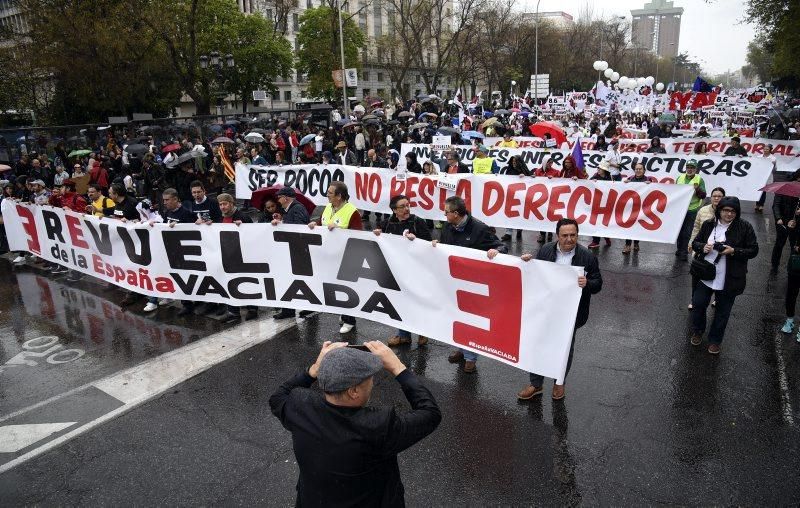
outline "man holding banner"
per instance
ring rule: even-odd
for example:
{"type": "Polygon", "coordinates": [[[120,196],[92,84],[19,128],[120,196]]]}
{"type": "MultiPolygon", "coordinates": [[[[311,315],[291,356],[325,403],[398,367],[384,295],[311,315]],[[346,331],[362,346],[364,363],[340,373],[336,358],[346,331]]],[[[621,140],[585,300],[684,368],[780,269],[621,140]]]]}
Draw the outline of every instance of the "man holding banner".
{"type": "MultiPolygon", "coordinates": [[[[466,207],[465,201],[459,196],[451,196],[445,200],[445,214],[447,221],[442,230],[439,242],[450,245],[454,245],[487,251],[488,258],[492,259],[499,253],[508,251],[487,225],[471,216],[466,207]]],[[[462,349],[458,349],[447,358],[450,363],[458,363],[464,359],[464,372],[471,373],[476,370],[476,361],[478,357],[476,353],[462,349]]],[[[433,239],[432,246],[436,246],[438,242],[433,239]]]]}
{"type": "MultiPolygon", "coordinates": [[[[575,332],[586,323],[588,319],[591,295],[596,294],[601,290],[603,283],[598,261],[589,249],[578,244],[578,225],[576,221],[570,218],[561,218],[556,225],[556,231],[557,241],[543,245],[537,254],[536,259],[553,262],[559,264],[584,267],[584,275],[578,276],[578,285],[582,290],[565,373],[565,379],[568,374],[572,363],[575,338],[575,332]]],[[[530,385],[522,389],[518,394],[518,400],[529,400],[541,394],[544,377],[538,374],[530,373],[530,385]]],[[[554,383],[552,394],[553,400],[562,400],[565,396],[565,389],[563,384],[554,383]]]]}
{"type": "Polygon", "coordinates": [[[679,176],[676,181],[676,184],[684,184],[693,185],[695,189],[690,201],[677,241],[675,256],[684,261],[688,260],[688,247],[692,230],[698,210],[703,205],[706,194],[705,182],[697,173],[697,162],[693,159],[687,162],[685,174],[679,176]]]}
{"type": "MultiPolygon", "coordinates": [[[[348,201],[350,197],[347,186],[343,182],[337,181],[332,182],[327,191],[328,204],[324,210],[320,219],[322,224],[330,230],[337,229],[335,228],[362,230],[363,228],[361,217],[357,208],[348,201]]],[[[342,315],[341,318],[342,325],[339,332],[343,334],[353,330],[356,325],[356,318],[351,316],[342,315]]],[[[317,224],[311,221],[309,228],[313,229],[317,224]]]]}

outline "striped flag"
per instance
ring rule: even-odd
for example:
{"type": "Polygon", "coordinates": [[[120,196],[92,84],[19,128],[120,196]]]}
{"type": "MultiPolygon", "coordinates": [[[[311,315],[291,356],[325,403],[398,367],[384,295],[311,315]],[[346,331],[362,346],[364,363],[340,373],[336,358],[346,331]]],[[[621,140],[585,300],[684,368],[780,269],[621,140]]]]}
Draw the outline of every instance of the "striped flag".
{"type": "Polygon", "coordinates": [[[225,175],[230,182],[235,182],[235,171],[233,166],[223,146],[218,147],[218,154],[220,157],[224,170],[225,175]]]}

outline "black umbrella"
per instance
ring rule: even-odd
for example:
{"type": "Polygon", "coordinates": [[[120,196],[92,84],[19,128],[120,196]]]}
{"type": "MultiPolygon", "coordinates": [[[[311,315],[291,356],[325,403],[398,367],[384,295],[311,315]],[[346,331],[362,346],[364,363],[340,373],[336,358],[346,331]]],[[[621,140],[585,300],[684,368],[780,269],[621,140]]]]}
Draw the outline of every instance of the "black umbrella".
{"type": "Polygon", "coordinates": [[[140,157],[149,151],[149,147],[143,144],[130,144],[125,147],[124,151],[132,155],[140,157]]]}
{"type": "Polygon", "coordinates": [[[183,154],[176,158],[166,164],[167,167],[173,167],[184,163],[194,159],[195,158],[201,158],[207,155],[204,150],[193,150],[183,154]]]}
{"type": "Polygon", "coordinates": [[[440,127],[438,130],[439,132],[450,135],[453,134],[458,133],[458,130],[454,128],[450,127],[440,127]]]}
{"type": "Polygon", "coordinates": [[[411,112],[407,111],[403,111],[398,114],[398,118],[404,118],[413,117],[413,115],[411,112]]]}

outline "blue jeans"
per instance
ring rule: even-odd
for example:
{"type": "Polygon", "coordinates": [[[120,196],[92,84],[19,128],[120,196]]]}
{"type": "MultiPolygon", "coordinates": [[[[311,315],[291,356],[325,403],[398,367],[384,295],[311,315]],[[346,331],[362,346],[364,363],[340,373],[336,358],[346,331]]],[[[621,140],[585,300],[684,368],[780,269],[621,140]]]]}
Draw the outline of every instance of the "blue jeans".
{"type": "Polygon", "coordinates": [[[474,352],[463,349],[460,349],[464,357],[465,361],[469,361],[476,362],[478,358],[478,354],[474,352]]]}
{"type": "Polygon", "coordinates": [[[397,336],[404,339],[410,339],[411,337],[411,333],[407,331],[399,329],[397,331],[397,336]]]}
{"type": "MultiPolygon", "coordinates": [[[[716,305],[714,315],[708,335],[708,339],[710,343],[719,345],[723,340],[725,331],[736,295],[723,291],[716,291],[715,297],[716,305]]],[[[707,311],[711,298],[715,291],[702,282],[699,282],[695,288],[692,299],[691,324],[692,332],[701,336],[705,331],[707,322],[707,311]]]]}

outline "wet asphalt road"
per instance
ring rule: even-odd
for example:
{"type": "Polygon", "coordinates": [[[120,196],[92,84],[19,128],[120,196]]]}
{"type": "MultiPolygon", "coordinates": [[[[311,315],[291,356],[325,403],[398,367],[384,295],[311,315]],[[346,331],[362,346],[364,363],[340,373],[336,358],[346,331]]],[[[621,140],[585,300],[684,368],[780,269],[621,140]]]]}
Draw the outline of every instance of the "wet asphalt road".
{"type": "MultiPolygon", "coordinates": [[[[604,290],[593,298],[589,323],[578,332],[575,357],[564,401],[551,401],[546,383],[545,398],[519,403],[515,394],[528,381],[525,373],[481,357],[475,374],[466,374],[447,361],[448,348],[438,343],[400,348],[400,357],[433,391],[445,418],[434,434],[399,456],[409,506],[486,505],[796,504],[800,498],[800,485],[796,480],[800,466],[800,343],[777,332],[782,323],[786,273],[770,278],[768,257],[774,235],[768,231],[769,216],[751,214],[752,204],[745,202],[745,217],[755,225],[762,253],[751,263],[747,290],[736,302],[720,357],[714,357],[687,342],[689,282],[687,263],[676,262],[671,246],[643,243],[639,255],[622,256],[622,240],[599,250],[604,290]]],[[[169,392],[0,475],[0,506],[37,505],[293,505],[297,472],[289,435],[269,413],[268,397],[281,382],[313,360],[322,341],[339,337],[337,316],[319,314],[177,386],[169,392]]],[[[84,283],[71,288],[27,268],[14,273],[0,259],[0,366],[19,353],[26,341],[43,336],[57,336],[64,347],[86,350],[83,356],[67,363],[11,367],[0,373],[0,416],[225,329],[220,323],[203,317],[174,319],[174,309],[162,308],[152,320],[142,315],[139,304],[126,312],[116,304],[123,294],[84,283]],[[83,309],[80,319],[66,320],[70,308],[83,309]],[[101,318],[102,326],[90,327],[92,311],[101,318]],[[81,333],[75,331],[76,322],[85,324],[81,333]]],[[[382,375],[371,402],[408,407],[396,382],[382,375]]],[[[387,339],[393,330],[360,319],[353,341],[387,339]]],[[[534,234],[526,231],[522,246],[514,240],[511,252],[537,248],[534,234]]]]}

